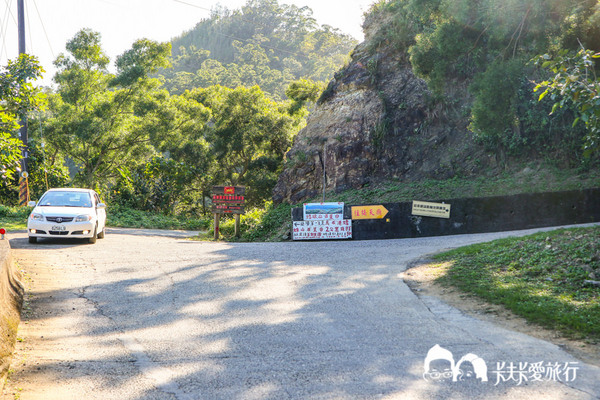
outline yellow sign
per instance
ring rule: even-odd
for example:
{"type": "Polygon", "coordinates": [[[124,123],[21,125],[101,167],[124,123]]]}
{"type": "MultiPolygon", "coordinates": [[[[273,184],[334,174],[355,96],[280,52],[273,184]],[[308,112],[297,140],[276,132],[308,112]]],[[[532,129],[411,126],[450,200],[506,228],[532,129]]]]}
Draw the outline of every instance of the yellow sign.
{"type": "Polygon", "coordinates": [[[435,203],[419,201],[412,201],[412,215],[435,217],[440,218],[450,218],[450,204],[440,203],[435,203]]]}
{"type": "Polygon", "coordinates": [[[367,219],[382,219],[388,214],[388,210],[382,205],[372,205],[368,206],[352,206],[352,220],[367,219]]]}

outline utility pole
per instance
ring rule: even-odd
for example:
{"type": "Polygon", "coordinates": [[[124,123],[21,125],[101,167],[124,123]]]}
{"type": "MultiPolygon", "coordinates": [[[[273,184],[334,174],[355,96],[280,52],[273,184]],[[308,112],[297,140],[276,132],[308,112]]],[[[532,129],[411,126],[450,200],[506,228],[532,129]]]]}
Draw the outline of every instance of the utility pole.
{"type": "MultiPolygon", "coordinates": [[[[23,143],[22,151],[21,172],[19,182],[19,204],[24,207],[27,204],[29,196],[28,181],[28,169],[27,163],[29,154],[28,141],[27,116],[23,115],[21,120],[20,137],[23,143]]],[[[25,23],[24,0],[17,0],[18,12],[18,45],[19,55],[26,53],[25,40],[25,23]]]]}
{"type": "Polygon", "coordinates": [[[19,54],[22,54],[26,52],[25,43],[25,34],[24,11],[24,0],[17,0],[18,10],[18,35],[19,47],[18,45],[19,54]]]}

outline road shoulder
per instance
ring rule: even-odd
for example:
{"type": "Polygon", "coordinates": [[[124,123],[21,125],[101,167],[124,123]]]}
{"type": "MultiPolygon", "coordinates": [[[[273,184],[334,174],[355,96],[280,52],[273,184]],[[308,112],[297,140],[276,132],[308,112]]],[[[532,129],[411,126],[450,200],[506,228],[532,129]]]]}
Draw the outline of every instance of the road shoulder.
{"type": "Polygon", "coordinates": [[[419,259],[409,264],[403,275],[403,280],[418,297],[422,299],[427,296],[438,299],[474,318],[495,324],[503,328],[521,333],[553,343],[571,355],[591,365],[600,366],[600,344],[587,343],[581,340],[576,340],[566,337],[559,332],[541,327],[530,323],[502,306],[488,303],[478,297],[462,292],[457,289],[439,284],[434,280],[442,273],[439,264],[429,259],[419,259]]]}

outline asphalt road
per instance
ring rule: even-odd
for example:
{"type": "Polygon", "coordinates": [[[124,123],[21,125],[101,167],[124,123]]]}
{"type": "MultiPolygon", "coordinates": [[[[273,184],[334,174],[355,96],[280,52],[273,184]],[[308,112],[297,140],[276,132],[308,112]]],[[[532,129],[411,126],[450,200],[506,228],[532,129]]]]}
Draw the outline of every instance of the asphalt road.
{"type": "Polygon", "coordinates": [[[509,235],[492,234],[380,241],[356,241],[234,244],[185,241],[185,233],[113,229],[94,245],[61,241],[43,241],[31,246],[24,235],[11,236],[11,245],[29,289],[10,381],[5,389],[4,399],[116,399],[123,400],[156,399],[506,399],[595,399],[600,391],[600,369],[578,361],[554,345],[469,317],[432,298],[418,299],[401,279],[408,262],[431,252],[509,235]],[[472,378],[455,382],[424,377],[426,355],[437,344],[453,353],[454,362],[471,352],[486,361],[488,382],[472,378]]]}

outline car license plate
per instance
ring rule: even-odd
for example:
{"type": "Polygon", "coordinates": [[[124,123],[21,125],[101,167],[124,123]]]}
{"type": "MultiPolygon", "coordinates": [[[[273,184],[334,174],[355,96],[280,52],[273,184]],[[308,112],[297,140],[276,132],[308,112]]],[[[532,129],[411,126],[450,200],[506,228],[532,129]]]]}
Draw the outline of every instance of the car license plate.
{"type": "Polygon", "coordinates": [[[51,230],[54,231],[65,231],[66,229],[67,228],[63,225],[54,225],[56,226],[52,226],[51,230]]]}

